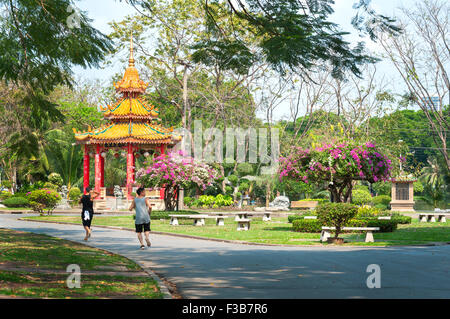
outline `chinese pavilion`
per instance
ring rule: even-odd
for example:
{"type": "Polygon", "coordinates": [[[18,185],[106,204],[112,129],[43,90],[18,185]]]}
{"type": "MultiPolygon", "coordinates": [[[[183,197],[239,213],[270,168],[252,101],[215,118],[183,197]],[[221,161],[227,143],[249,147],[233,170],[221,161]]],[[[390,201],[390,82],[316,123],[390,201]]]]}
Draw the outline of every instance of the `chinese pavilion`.
{"type": "MultiPolygon", "coordinates": [[[[172,146],[182,139],[173,135],[173,128],[166,128],[159,124],[158,111],[153,105],[146,103],[142,97],[148,85],[140,79],[138,71],[134,66],[135,62],[133,54],[133,42],[131,37],[129,64],[122,79],[114,84],[117,93],[121,93],[121,97],[115,104],[100,108],[107,122],[101,127],[83,132],[78,132],[74,129],[75,137],[77,144],[84,144],[84,173],[83,192],[89,184],[90,155],[95,157],[95,189],[99,194],[104,188],[104,160],[106,155],[105,151],[112,148],[117,152],[126,152],[127,159],[126,190],[127,198],[131,199],[132,186],[135,182],[135,159],[139,152],[144,152],[147,157],[152,150],[154,154],[159,153],[163,154],[167,148],[172,146]]],[[[160,198],[163,198],[164,191],[160,189],[160,198]]]]}

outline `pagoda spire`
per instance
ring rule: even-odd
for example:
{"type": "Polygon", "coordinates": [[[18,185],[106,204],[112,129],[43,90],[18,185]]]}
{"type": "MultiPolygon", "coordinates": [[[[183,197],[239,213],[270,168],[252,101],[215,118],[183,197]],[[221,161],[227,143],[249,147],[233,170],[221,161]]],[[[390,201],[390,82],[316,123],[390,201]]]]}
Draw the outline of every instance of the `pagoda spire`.
{"type": "Polygon", "coordinates": [[[135,65],[134,55],[133,42],[133,33],[131,30],[130,43],[130,52],[129,63],[129,67],[134,67],[135,65]]]}

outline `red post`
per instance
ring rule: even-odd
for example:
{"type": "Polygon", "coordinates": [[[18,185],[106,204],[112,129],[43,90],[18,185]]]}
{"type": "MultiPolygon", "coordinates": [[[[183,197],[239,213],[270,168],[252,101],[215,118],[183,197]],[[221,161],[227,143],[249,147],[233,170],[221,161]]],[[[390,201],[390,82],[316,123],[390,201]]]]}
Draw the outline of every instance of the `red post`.
{"type": "Polygon", "coordinates": [[[129,143],[127,149],[127,185],[128,195],[128,199],[132,199],[132,194],[131,196],[132,189],[132,185],[134,182],[134,157],[131,143],[129,143]]]}
{"type": "Polygon", "coordinates": [[[84,150],[83,169],[83,194],[86,194],[86,188],[89,187],[89,177],[90,161],[88,147],[89,146],[85,145],[84,150]]]}
{"type": "MultiPolygon", "coordinates": [[[[165,190],[165,188],[161,187],[160,190],[160,199],[164,199],[165,195],[164,196],[165,190]]],[[[160,152],[161,154],[165,154],[165,147],[164,145],[160,145],[160,152]]]]}
{"type": "MultiPolygon", "coordinates": [[[[104,168],[105,158],[101,156],[100,157],[100,187],[104,187],[104,168]]],[[[104,150],[101,151],[105,152],[104,150]]],[[[106,152],[105,155],[106,157],[106,152]]]]}
{"type": "Polygon", "coordinates": [[[95,161],[95,191],[98,193],[100,193],[101,178],[101,163],[100,146],[98,145],[96,146],[95,161]]]}

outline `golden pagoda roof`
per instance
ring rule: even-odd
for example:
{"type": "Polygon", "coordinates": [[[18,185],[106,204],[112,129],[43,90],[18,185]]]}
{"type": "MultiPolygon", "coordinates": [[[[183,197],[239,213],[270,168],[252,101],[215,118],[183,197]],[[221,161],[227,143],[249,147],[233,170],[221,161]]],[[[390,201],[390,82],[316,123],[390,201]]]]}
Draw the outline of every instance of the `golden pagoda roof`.
{"type": "Polygon", "coordinates": [[[88,143],[88,142],[95,143],[126,143],[130,142],[144,144],[170,144],[181,139],[181,137],[176,136],[172,136],[173,128],[165,128],[158,124],[147,122],[127,122],[129,123],[121,122],[115,123],[113,122],[96,129],[90,129],[86,132],[77,132],[74,128],[75,138],[77,142],[88,143]]]}
{"type": "Polygon", "coordinates": [[[105,108],[100,108],[106,118],[129,118],[146,119],[150,117],[153,118],[158,118],[159,112],[157,108],[150,104],[149,106],[141,97],[123,97],[113,105],[109,105],[105,108]]]}
{"type": "Polygon", "coordinates": [[[116,91],[125,92],[135,92],[144,93],[148,85],[149,84],[141,80],[140,80],[138,71],[133,64],[135,63],[133,51],[133,40],[131,36],[130,47],[129,67],[125,71],[125,73],[121,80],[114,84],[116,91]]]}

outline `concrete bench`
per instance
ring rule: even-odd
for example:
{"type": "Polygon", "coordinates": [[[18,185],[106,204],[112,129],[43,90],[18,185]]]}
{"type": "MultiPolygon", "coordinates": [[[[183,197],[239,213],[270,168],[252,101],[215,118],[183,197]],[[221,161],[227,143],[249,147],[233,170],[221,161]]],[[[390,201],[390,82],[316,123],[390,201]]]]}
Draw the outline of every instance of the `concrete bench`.
{"type": "Polygon", "coordinates": [[[450,216],[450,213],[446,213],[437,212],[433,213],[419,213],[419,221],[422,222],[436,222],[436,216],[439,222],[446,222],[446,216],[450,216]]]}
{"type": "Polygon", "coordinates": [[[220,216],[200,215],[184,215],[181,214],[177,215],[169,215],[170,218],[171,216],[170,225],[174,226],[179,225],[178,220],[178,218],[182,218],[193,219],[194,221],[194,226],[204,226],[205,224],[205,219],[210,218],[215,218],[216,220],[216,225],[219,226],[224,226],[224,219],[229,217],[224,216],[220,216]]]}
{"type": "Polygon", "coordinates": [[[267,211],[263,212],[251,212],[246,215],[251,216],[257,216],[262,215],[262,220],[265,221],[270,221],[271,219],[271,212],[267,211]]]}
{"type": "Polygon", "coordinates": [[[391,220],[391,216],[380,216],[379,215],[378,220],[391,220]]]}
{"type": "Polygon", "coordinates": [[[304,219],[317,219],[317,216],[304,216],[304,219]]]}
{"type": "MultiPolygon", "coordinates": [[[[373,231],[379,231],[380,227],[343,227],[342,230],[357,230],[366,231],[365,243],[366,242],[374,242],[373,231]]],[[[326,241],[330,237],[331,237],[330,231],[335,229],[335,227],[329,227],[324,226],[322,229],[320,240],[321,242],[326,241]]]]}
{"type": "Polygon", "coordinates": [[[250,229],[250,219],[240,219],[239,221],[238,219],[238,224],[237,231],[241,231],[242,230],[246,231],[250,229]]]}

